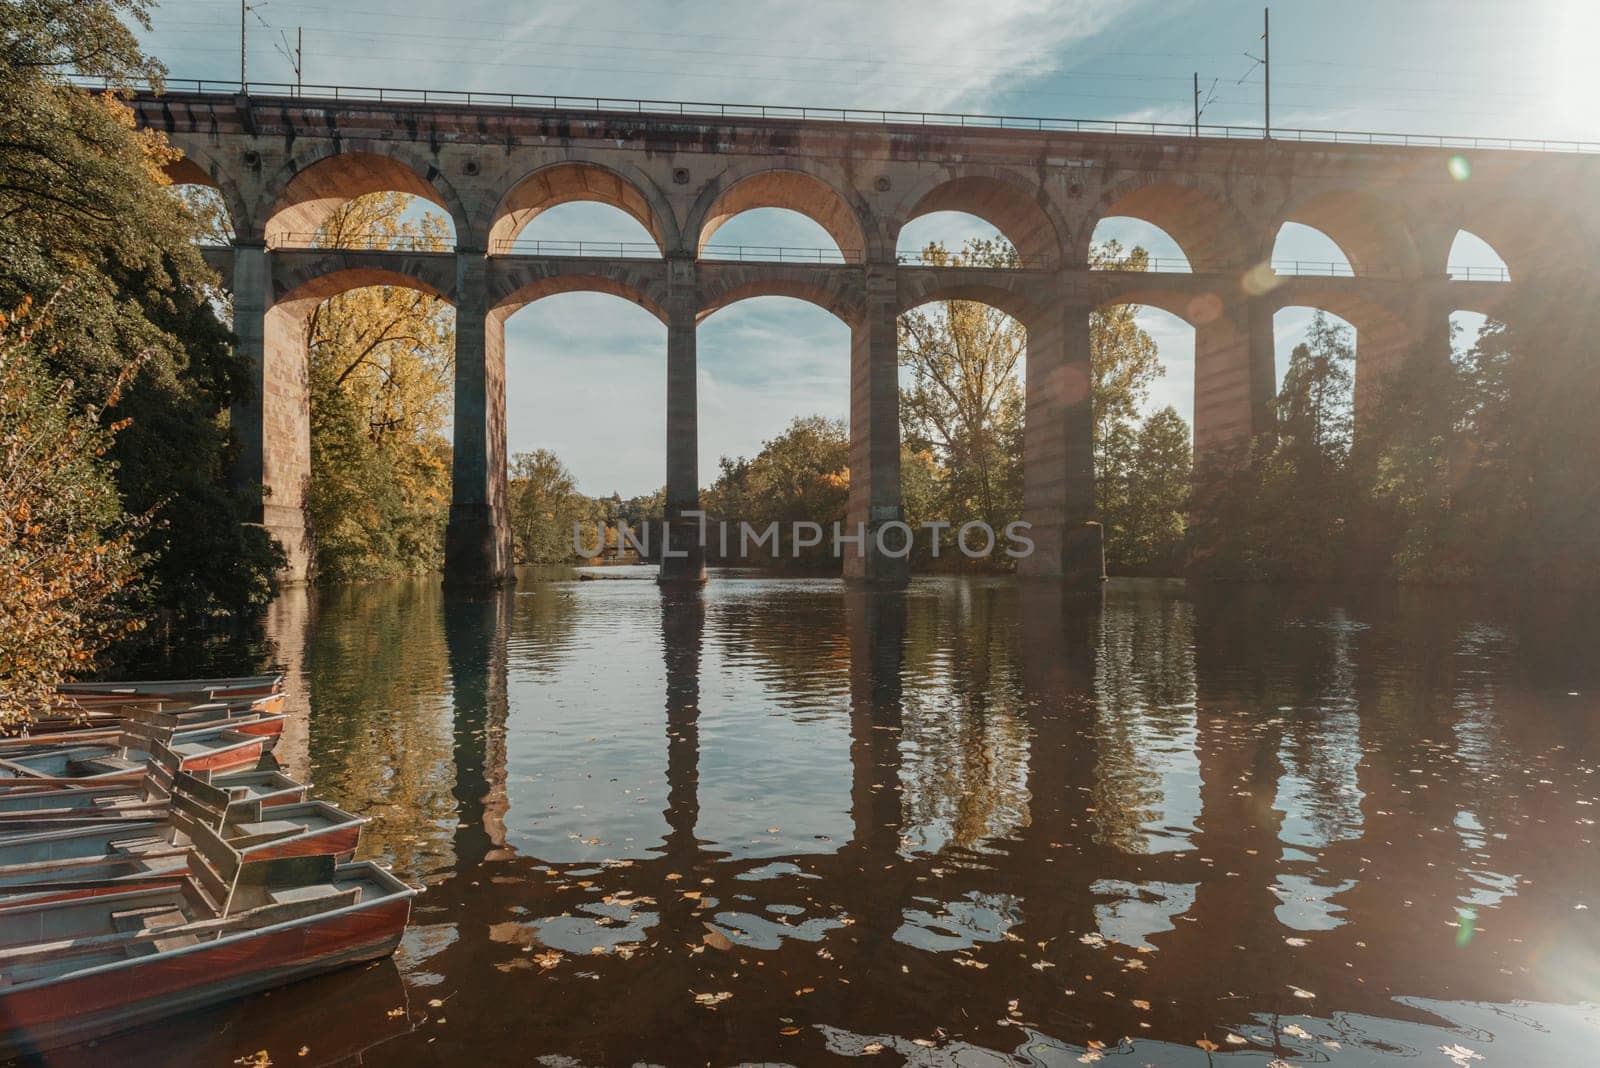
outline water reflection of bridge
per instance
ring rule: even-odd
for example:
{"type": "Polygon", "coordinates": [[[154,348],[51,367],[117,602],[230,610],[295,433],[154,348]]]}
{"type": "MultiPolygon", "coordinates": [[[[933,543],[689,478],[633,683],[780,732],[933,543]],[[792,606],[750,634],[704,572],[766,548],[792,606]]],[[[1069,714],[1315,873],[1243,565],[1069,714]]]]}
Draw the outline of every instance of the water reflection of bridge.
{"type": "MultiPolygon", "coordinates": [[[[493,1010],[511,996],[526,1010],[514,1026],[562,1036],[590,1063],[644,1055],[629,1039],[646,1019],[681,1036],[683,1061],[766,1057],[773,1016],[806,1019],[865,1034],[927,1035],[958,1022],[969,1042],[1009,1049],[1022,1035],[1001,1024],[1014,997],[1040,1033],[1074,1041],[1153,1035],[1190,1043],[1224,1019],[1242,1028],[1258,1013],[1397,1013],[1396,993],[1498,1002],[1590,989],[1580,964],[1597,939],[1571,903],[1600,873],[1573,827],[1583,762],[1556,755],[1557,744],[1587,753],[1589,741],[1482,666],[1483,630],[1380,609],[1384,640],[1371,641],[1349,615],[1246,597],[1177,599],[1114,590],[1103,604],[1064,601],[1049,590],[982,582],[896,593],[829,589],[813,618],[791,604],[744,600],[734,610],[721,583],[704,592],[642,589],[634,607],[655,613],[660,661],[658,768],[665,772],[661,834],[617,863],[529,854],[513,767],[547,758],[513,733],[514,675],[525,672],[532,601],[551,614],[533,625],[568,635],[585,625],[576,592],[411,606],[439,643],[437,757],[417,754],[444,806],[402,829],[440,838],[447,866],[420,864],[408,874],[429,878],[418,967],[472,993],[450,1016],[489,1050],[510,1025],[493,1010]],[[849,815],[833,843],[744,853],[731,848],[713,760],[720,674],[758,661],[786,693],[829,679],[818,704],[838,696],[832,720],[798,727],[847,736],[848,781],[815,784],[817,804],[849,815]],[[687,991],[734,991],[711,1027],[687,991]],[[567,954],[549,977],[530,961],[551,944],[567,954]],[[522,998],[515,971],[550,980],[522,998]],[[827,635],[819,644],[785,645],[799,632],[827,635]],[[733,948],[706,948],[713,930],[733,948]]],[[[316,698],[307,746],[323,765],[369,757],[330,755],[326,679],[302,672],[316,698]]],[[[403,644],[413,660],[434,655],[418,637],[403,644]]],[[[650,635],[632,634],[634,655],[653,655],[650,635]]],[[[754,744],[738,759],[776,759],[754,744]]]]}

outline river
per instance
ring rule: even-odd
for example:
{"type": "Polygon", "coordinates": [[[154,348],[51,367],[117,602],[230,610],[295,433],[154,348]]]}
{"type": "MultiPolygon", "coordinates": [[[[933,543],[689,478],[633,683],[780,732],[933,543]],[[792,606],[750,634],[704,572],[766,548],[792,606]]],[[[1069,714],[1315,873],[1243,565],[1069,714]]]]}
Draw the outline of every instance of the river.
{"type": "Polygon", "coordinates": [[[814,1063],[1205,1065],[1573,1065],[1593,1063],[1600,1041],[1599,660],[1595,611],[1521,608],[1439,593],[1188,589],[1177,583],[1117,581],[1086,602],[1003,579],[920,579],[900,595],[849,591],[836,582],[715,576],[701,593],[668,594],[649,581],[527,581],[501,598],[447,601],[433,581],[284,594],[272,607],[253,655],[286,671],[295,715],[278,757],[322,798],[369,817],[363,852],[425,888],[397,957],[50,1057],[50,1064],[209,1065],[265,1056],[279,1066],[335,1063],[519,1065],[814,1063]]]}

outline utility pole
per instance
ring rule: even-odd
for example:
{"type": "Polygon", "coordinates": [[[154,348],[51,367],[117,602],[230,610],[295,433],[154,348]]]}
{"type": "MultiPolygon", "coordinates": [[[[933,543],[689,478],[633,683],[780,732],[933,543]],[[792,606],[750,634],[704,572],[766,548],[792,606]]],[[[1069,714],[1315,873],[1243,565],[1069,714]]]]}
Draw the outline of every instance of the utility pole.
{"type": "Polygon", "coordinates": [[[1198,71],[1194,72],[1193,89],[1193,100],[1194,112],[1193,129],[1195,137],[1199,138],[1200,114],[1200,92],[1198,82],[1198,71]]]}
{"type": "Polygon", "coordinates": [[[1264,31],[1262,37],[1264,44],[1263,70],[1265,91],[1264,110],[1264,139],[1271,139],[1270,52],[1270,8],[1264,8],[1264,31]]]}
{"type": "Polygon", "coordinates": [[[303,27],[297,27],[297,41],[295,51],[295,64],[297,96],[302,94],[303,87],[303,66],[302,62],[303,52],[303,27]]]}
{"type": "Polygon", "coordinates": [[[248,0],[240,0],[240,79],[241,93],[247,93],[246,57],[248,0]]]}

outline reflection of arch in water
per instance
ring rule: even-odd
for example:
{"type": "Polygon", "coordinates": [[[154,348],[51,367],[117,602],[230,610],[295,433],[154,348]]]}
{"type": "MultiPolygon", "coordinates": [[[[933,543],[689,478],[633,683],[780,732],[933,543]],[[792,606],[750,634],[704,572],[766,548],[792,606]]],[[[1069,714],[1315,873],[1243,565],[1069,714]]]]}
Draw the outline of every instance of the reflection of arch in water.
{"type": "Polygon", "coordinates": [[[663,586],[661,593],[661,636],[665,670],[667,807],[664,814],[669,829],[665,852],[677,871],[692,864],[699,847],[695,835],[699,812],[699,761],[700,659],[705,626],[705,606],[700,588],[690,586],[663,586]]]}

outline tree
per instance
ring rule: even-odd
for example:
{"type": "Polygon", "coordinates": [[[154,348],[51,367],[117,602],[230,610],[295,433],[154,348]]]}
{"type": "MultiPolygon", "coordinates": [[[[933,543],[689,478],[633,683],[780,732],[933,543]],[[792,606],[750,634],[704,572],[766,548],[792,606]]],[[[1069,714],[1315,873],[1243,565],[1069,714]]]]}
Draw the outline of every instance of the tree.
{"type": "Polygon", "coordinates": [[[131,111],[115,93],[89,94],[65,82],[64,71],[103,76],[113,84],[160,80],[162,67],[143,55],[122,17],[148,27],[145,0],[31,0],[0,5],[0,307],[50,300],[56,329],[73,343],[42,355],[45,373],[77,383],[76,397],[107,397],[123,382],[132,352],[144,354],[136,374],[123,385],[118,411],[133,422],[110,446],[118,489],[130,511],[157,515],[138,535],[148,579],[137,590],[145,611],[164,608],[184,620],[203,620],[218,612],[242,612],[265,602],[281,555],[261,529],[249,524],[251,501],[229,491],[226,412],[248,389],[248,367],[234,352],[210,298],[217,280],[193,245],[200,226],[170,190],[164,170],[178,155],[158,133],[136,130],[131,111]]]}
{"type": "MultiPolygon", "coordinates": [[[[392,286],[373,286],[338,294],[315,309],[307,323],[312,424],[311,482],[308,500],[317,573],[325,581],[380,578],[436,570],[442,563],[444,529],[448,518],[451,449],[443,434],[453,414],[454,314],[447,302],[426,293],[392,286]]],[[[409,198],[395,192],[358,197],[334,211],[318,233],[317,244],[337,247],[356,234],[410,247],[445,247],[446,221],[431,212],[414,221],[405,216],[409,198]]]]}
{"type": "Polygon", "coordinates": [[[93,669],[98,652],[134,626],[118,596],[132,588],[139,561],[134,541],[148,520],[127,516],[117,495],[112,464],[104,457],[122,423],[101,426],[101,411],[117,403],[116,389],[99,403],[85,404],[70,385],[57,382],[46,369],[44,356],[50,347],[25,305],[11,318],[0,313],[0,591],[0,723],[9,724],[46,705],[58,682],[93,669]]]}
{"type": "MultiPolygon", "coordinates": [[[[1025,400],[1019,374],[1026,347],[1026,329],[1013,318],[986,304],[962,300],[939,301],[930,312],[919,308],[899,317],[900,364],[911,372],[911,384],[901,391],[901,422],[906,445],[914,452],[930,452],[944,472],[946,516],[954,524],[980,519],[997,531],[1021,514],[1020,451],[1025,400]]],[[[923,252],[924,261],[942,265],[1017,266],[1017,251],[1002,240],[967,240],[958,253],[952,253],[933,242],[923,252]]]]}
{"type": "Polygon", "coordinates": [[[1188,425],[1170,405],[1148,416],[1138,430],[1129,467],[1128,505],[1119,538],[1112,542],[1117,546],[1116,559],[1121,567],[1135,573],[1175,575],[1181,566],[1192,477],[1192,446],[1188,425]]]}
{"type": "Polygon", "coordinates": [[[587,550],[594,546],[593,530],[601,512],[595,502],[579,493],[572,475],[552,451],[541,449],[514,456],[510,468],[510,511],[518,562],[530,564],[553,564],[570,562],[574,556],[574,527],[582,529],[581,545],[587,550]]]}
{"type": "Polygon", "coordinates": [[[1255,439],[1246,462],[1212,479],[1206,489],[1207,508],[1199,535],[1199,570],[1230,577],[1261,579],[1329,579],[1347,566],[1352,542],[1350,520],[1357,505],[1358,493],[1351,463],[1352,418],[1351,387],[1355,348],[1348,328],[1334,325],[1318,311],[1303,343],[1294,347],[1275,406],[1275,434],[1255,439]]]}
{"type": "Polygon", "coordinates": [[[782,434],[764,443],[756,458],[720,461],[721,475],[704,494],[702,504],[711,518],[730,521],[730,554],[738,554],[738,522],[746,522],[759,531],[776,521],[784,543],[777,564],[822,569],[836,566],[831,540],[834,522],[844,523],[849,491],[849,437],[844,422],[817,416],[795,418],[782,434]],[[817,522],[825,533],[821,544],[804,552],[798,560],[790,554],[788,542],[792,522],[817,522]]]}

